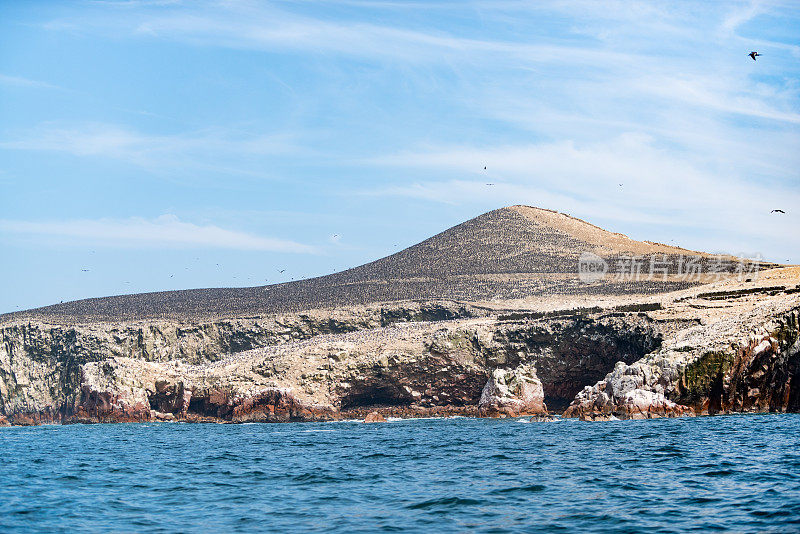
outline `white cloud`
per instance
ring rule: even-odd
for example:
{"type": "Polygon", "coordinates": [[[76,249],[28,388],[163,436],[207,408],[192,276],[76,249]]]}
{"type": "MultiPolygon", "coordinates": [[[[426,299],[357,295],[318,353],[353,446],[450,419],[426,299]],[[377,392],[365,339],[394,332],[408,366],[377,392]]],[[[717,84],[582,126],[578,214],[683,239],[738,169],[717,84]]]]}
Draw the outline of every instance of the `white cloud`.
{"type": "Polygon", "coordinates": [[[163,215],[154,219],[147,219],[135,217],[126,219],[71,220],[42,222],[10,220],[0,220],[0,231],[10,234],[62,239],[71,239],[122,248],[159,248],[170,247],[207,248],[298,253],[315,253],[312,247],[292,241],[259,236],[237,231],[228,230],[212,225],[199,225],[182,221],[173,215],[163,215]]]}

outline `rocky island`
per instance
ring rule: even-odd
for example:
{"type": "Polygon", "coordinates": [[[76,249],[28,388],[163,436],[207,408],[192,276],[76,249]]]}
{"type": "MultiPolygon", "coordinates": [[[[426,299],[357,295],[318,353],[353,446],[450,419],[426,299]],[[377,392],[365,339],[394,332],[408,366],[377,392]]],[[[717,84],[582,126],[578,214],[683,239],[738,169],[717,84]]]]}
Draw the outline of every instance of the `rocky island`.
{"type": "Polygon", "coordinates": [[[0,424],[166,421],[271,422],[456,415],[496,417],[558,413],[587,420],[687,416],[737,412],[800,412],[800,267],[707,254],[657,243],[636,241],[558,212],[523,205],[488,212],[391,256],[329,276],[269,286],[175,291],[88,299],[0,316],[0,424]]]}

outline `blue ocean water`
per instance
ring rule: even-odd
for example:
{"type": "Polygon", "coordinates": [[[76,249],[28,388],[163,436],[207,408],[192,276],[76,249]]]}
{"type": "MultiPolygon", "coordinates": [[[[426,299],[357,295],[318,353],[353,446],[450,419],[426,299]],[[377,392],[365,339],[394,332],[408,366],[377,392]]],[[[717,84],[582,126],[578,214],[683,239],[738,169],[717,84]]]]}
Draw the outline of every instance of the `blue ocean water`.
{"type": "Polygon", "coordinates": [[[333,531],[346,532],[451,530],[489,532],[553,532],[596,531],[613,532],[736,531],[800,531],[800,415],[750,415],[703,418],[587,423],[572,420],[525,424],[514,420],[436,419],[367,424],[353,422],[226,425],[202,424],[134,424],[0,428],[0,531],[254,531],[333,531]]]}

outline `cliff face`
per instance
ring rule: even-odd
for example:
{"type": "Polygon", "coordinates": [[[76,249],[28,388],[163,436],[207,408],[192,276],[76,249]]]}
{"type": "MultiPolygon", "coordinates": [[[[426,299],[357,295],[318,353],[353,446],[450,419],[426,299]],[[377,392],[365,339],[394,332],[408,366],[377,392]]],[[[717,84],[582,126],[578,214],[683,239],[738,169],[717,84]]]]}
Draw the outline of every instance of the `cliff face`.
{"type": "Polygon", "coordinates": [[[680,331],[660,349],[631,364],[619,362],[605,378],[580,392],[566,411],[564,416],[588,419],[623,418],[643,418],[740,412],[800,412],[800,328],[799,324],[800,302],[796,297],[768,303],[739,315],[708,325],[700,325],[680,331]]]}
{"type": "Polygon", "coordinates": [[[0,349],[0,408],[7,417],[47,421],[118,421],[161,419],[268,420],[312,420],[357,416],[376,408],[398,416],[438,413],[477,414],[482,392],[494,373],[527,365],[554,404],[565,404],[585,383],[599,379],[618,360],[632,362],[658,346],[662,338],[652,322],[636,314],[609,316],[574,313],[551,319],[509,320],[495,316],[477,317],[486,310],[440,303],[362,310],[346,319],[343,313],[334,321],[329,314],[296,316],[193,325],[145,324],[113,327],[62,327],[30,324],[4,327],[0,349]]]}
{"type": "Polygon", "coordinates": [[[477,307],[434,302],[427,302],[357,309],[307,313],[260,318],[224,320],[204,323],[151,322],[78,325],[49,325],[42,323],[13,323],[0,326],[0,415],[26,414],[42,421],[59,421],[78,402],[87,364],[118,358],[155,362],[181,361],[190,364],[201,364],[215,361],[229,354],[323,335],[384,327],[398,321],[442,320],[479,315],[486,312],[477,307]]]}
{"type": "Polygon", "coordinates": [[[747,301],[725,304],[728,316],[704,325],[709,315],[695,299],[677,298],[666,306],[650,306],[651,311],[575,310],[549,314],[496,312],[452,303],[421,303],[198,324],[146,323],[127,325],[49,326],[41,324],[9,325],[0,330],[0,410],[11,422],[97,422],[170,420],[246,422],[312,421],[362,417],[373,412],[397,416],[451,415],[500,416],[541,413],[569,405],[564,415],[586,419],[635,418],[722,413],[733,411],[800,411],[800,294],[784,291],[765,299],[756,294],[747,301]],[[699,315],[687,317],[687,310],[697,310],[699,315]],[[752,308],[752,299],[760,299],[761,305],[752,308]]]}

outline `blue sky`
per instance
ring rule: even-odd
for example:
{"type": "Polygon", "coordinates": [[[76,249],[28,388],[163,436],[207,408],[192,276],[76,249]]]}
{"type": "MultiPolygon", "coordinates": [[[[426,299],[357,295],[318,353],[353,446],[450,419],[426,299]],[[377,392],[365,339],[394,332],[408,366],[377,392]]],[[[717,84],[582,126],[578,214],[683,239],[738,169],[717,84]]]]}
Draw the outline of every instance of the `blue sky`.
{"type": "Polygon", "coordinates": [[[800,262],[800,8],[796,2],[413,1],[334,0],[293,2],[120,1],[34,2],[0,1],[0,199],[0,312],[95,296],[181,288],[260,285],[325,274],[382,257],[483,212],[519,203],[560,210],[638,239],[650,239],[708,251],[764,255],[768,260],[800,262]],[[746,56],[751,49],[763,54],[756,63],[746,56]]]}

